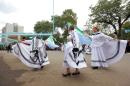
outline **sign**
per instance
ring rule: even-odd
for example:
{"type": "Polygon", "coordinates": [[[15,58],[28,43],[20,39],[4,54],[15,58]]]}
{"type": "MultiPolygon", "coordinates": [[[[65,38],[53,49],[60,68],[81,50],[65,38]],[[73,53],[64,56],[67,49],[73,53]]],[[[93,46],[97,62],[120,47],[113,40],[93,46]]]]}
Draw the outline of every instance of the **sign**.
{"type": "Polygon", "coordinates": [[[126,32],[124,33],[129,33],[130,31],[130,29],[128,29],[124,31],[126,32]]]}

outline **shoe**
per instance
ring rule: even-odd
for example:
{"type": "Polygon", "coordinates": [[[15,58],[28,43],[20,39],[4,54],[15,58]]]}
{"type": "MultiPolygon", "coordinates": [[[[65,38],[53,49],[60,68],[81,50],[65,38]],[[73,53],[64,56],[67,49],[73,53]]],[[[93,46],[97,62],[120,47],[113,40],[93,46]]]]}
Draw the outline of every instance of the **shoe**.
{"type": "Polygon", "coordinates": [[[81,73],[79,72],[76,72],[72,73],[72,75],[79,75],[81,73]]]}
{"type": "Polygon", "coordinates": [[[98,69],[100,67],[95,66],[97,67],[92,67],[92,69],[98,69]]]}
{"type": "Polygon", "coordinates": [[[63,77],[71,76],[71,73],[65,73],[67,74],[62,74],[63,77]]]}
{"type": "Polygon", "coordinates": [[[45,68],[43,67],[45,66],[41,66],[41,69],[45,68]]]}

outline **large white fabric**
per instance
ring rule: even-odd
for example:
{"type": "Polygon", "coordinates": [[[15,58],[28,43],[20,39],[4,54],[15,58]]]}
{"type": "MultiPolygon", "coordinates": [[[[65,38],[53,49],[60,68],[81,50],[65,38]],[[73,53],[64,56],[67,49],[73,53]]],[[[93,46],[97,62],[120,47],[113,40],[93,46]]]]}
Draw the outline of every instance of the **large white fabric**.
{"type": "Polygon", "coordinates": [[[18,43],[14,45],[13,46],[13,54],[20,59],[23,63],[29,67],[34,68],[42,68],[40,67],[48,64],[49,64],[48,58],[47,55],[45,48],[45,46],[42,40],[39,39],[35,37],[33,40],[28,41],[24,41],[24,43],[22,42],[23,43],[18,43]],[[38,52],[37,54],[35,53],[38,52]],[[31,45],[28,45],[29,44],[31,45]]]}
{"type": "Polygon", "coordinates": [[[70,33],[71,39],[73,43],[74,48],[80,48],[80,43],[78,35],[76,31],[71,31],[70,33]]]}
{"type": "Polygon", "coordinates": [[[82,68],[87,67],[86,62],[84,58],[84,56],[82,52],[79,52],[79,54],[75,59],[73,52],[72,51],[74,47],[73,46],[72,42],[68,42],[65,46],[64,55],[64,66],[68,68],[68,67],[77,68],[82,68]]]}
{"type": "Polygon", "coordinates": [[[125,40],[115,40],[112,38],[102,33],[96,33],[96,34],[92,36],[91,51],[92,49],[91,53],[92,51],[91,62],[91,66],[95,67],[93,66],[104,67],[108,67],[110,65],[119,61],[123,58],[124,53],[125,55],[126,44],[127,46],[127,41],[125,40]]]}

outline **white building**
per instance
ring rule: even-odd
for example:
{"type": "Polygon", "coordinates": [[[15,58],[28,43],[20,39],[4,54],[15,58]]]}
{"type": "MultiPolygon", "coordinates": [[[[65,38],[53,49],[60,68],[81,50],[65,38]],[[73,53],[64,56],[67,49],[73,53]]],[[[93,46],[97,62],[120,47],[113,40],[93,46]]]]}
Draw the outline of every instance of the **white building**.
{"type": "MultiPolygon", "coordinates": [[[[6,33],[7,34],[13,32],[24,32],[24,27],[17,24],[18,23],[9,24],[11,23],[6,23],[6,25],[2,28],[2,32],[3,34],[6,33]]],[[[9,36],[5,35],[8,36],[4,38],[2,38],[2,42],[5,43],[9,42],[8,37],[9,37],[10,38],[14,38],[18,40],[20,39],[20,36],[12,35],[7,35],[9,36]]]]}

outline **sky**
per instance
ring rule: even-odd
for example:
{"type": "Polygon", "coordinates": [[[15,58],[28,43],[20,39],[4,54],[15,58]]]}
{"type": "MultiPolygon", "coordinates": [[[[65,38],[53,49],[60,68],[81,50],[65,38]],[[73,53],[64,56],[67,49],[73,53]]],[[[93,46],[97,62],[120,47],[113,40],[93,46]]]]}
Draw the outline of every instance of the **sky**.
{"type": "MultiPolygon", "coordinates": [[[[33,32],[33,28],[37,21],[45,20],[49,20],[50,22],[51,17],[53,14],[53,0],[0,0],[0,31],[2,27],[5,26],[6,23],[17,23],[22,26],[24,26],[24,32],[33,32]]],[[[88,14],[89,16],[90,11],[89,7],[96,4],[98,0],[54,0],[54,15],[61,15],[65,9],[71,9],[77,14],[78,20],[78,26],[83,27],[83,24],[84,26],[86,22],[89,17],[88,14]]]]}

